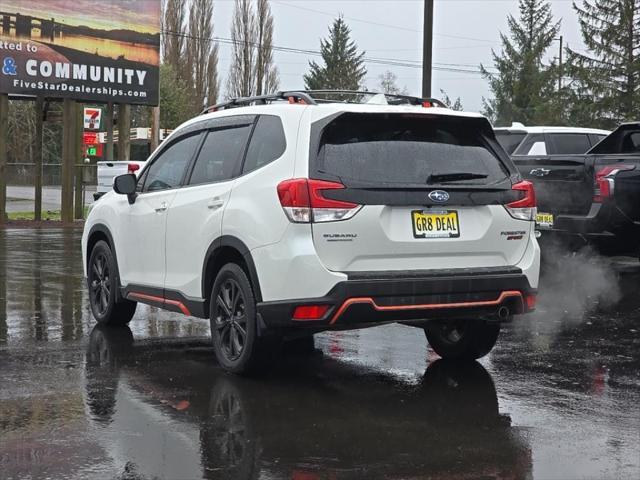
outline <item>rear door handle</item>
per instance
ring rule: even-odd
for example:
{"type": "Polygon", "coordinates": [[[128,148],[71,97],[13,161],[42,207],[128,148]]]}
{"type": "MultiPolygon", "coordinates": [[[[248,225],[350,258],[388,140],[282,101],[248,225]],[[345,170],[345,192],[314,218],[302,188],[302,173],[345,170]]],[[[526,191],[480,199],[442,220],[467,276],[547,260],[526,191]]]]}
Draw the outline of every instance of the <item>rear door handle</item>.
{"type": "Polygon", "coordinates": [[[211,199],[208,204],[207,207],[210,209],[216,209],[222,207],[224,204],[224,200],[218,197],[214,197],[216,198],[211,199]]]}
{"type": "Polygon", "coordinates": [[[167,210],[167,204],[166,202],[162,202],[159,207],[154,210],[158,213],[161,213],[167,210]]]}

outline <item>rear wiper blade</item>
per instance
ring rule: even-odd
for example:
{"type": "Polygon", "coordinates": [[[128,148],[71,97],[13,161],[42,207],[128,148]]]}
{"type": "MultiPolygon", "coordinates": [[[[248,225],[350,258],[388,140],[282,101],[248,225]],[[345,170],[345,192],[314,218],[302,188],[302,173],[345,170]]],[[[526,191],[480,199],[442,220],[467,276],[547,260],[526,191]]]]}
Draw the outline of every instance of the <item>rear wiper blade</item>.
{"type": "Polygon", "coordinates": [[[433,174],[428,177],[427,183],[431,184],[435,183],[448,182],[487,178],[489,175],[467,172],[458,172],[454,173],[433,174]]]}

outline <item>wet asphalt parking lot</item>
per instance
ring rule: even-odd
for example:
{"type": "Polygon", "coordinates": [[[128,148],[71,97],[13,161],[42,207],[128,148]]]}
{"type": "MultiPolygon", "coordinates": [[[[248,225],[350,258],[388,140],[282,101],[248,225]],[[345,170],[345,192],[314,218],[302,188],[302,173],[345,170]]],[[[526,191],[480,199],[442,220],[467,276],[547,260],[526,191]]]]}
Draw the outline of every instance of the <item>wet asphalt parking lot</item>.
{"type": "Polygon", "coordinates": [[[0,229],[0,478],[105,479],[263,479],[328,480],[351,478],[446,479],[640,479],[640,277],[634,274],[618,275],[604,264],[583,257],[554,261],[540,295],[538,312],[504,328],[495,350],[481,361],[463,366],[445,363],[429,350],[421,330],[398,325],[316,335],[316,353],[284,352],[268,376],[246,380],[226,374],[217,365],[208,344],[208,322],[140,306],[128,329],[95,328],[82,279],[79,229],[0,229]]]}

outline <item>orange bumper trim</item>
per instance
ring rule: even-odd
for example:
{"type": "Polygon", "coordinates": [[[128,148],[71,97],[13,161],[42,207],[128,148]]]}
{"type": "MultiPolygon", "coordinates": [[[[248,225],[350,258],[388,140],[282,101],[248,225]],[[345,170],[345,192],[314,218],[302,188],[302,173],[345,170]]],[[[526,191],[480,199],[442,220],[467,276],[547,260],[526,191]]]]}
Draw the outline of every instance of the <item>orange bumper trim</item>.
{"type": "Polygon", "coordinates": [[[351,306],[355,304],[369,304],[377,311],[385,312],[386,311],[426,310],[449,309],[466,308],[492,306],[497,306],[504,302],[507,298],[520,298],[521,302],[523,301],[522,292],[513,290],[515,291],[503,291],[496,300],[480,301],[434,304],[401,305],[387,306],[378,306],[371,297],[356,297],[345,300],[330,320],[329,324],[334,324],[343,313],[351,306]]]}

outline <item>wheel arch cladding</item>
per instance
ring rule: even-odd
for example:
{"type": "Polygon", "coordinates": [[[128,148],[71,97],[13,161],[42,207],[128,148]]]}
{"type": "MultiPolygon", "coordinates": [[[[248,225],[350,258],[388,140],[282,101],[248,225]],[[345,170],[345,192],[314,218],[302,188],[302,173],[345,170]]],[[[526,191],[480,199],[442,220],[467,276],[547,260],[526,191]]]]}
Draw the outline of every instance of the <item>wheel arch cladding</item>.
{"type": "Polygon", "coordinates": [[[115,248],[112,236],[108,228],[101,224],[97,224],[92,227],[88,236],[87,241],[86,260],[88,265],[92,250],[98,241],[103,240],[108,244],[112,251],[113,256],[117,263],[115,248]]]}
{"type": "Polygon", "coordinates": [[[235,263],[239,265],[247,275],[250,280],[256,302],[261,302],[262,298],[260,286],[254,262],[248,247],[237,237],[229,236],[222,236],[212,242],[207,251],[204,262],[202,274],[202,296],[206,303],[205,307],[206,311],[208,310],[211,291],[213,284],[218,273],[223,266],[228,263],[235,263]]]}

